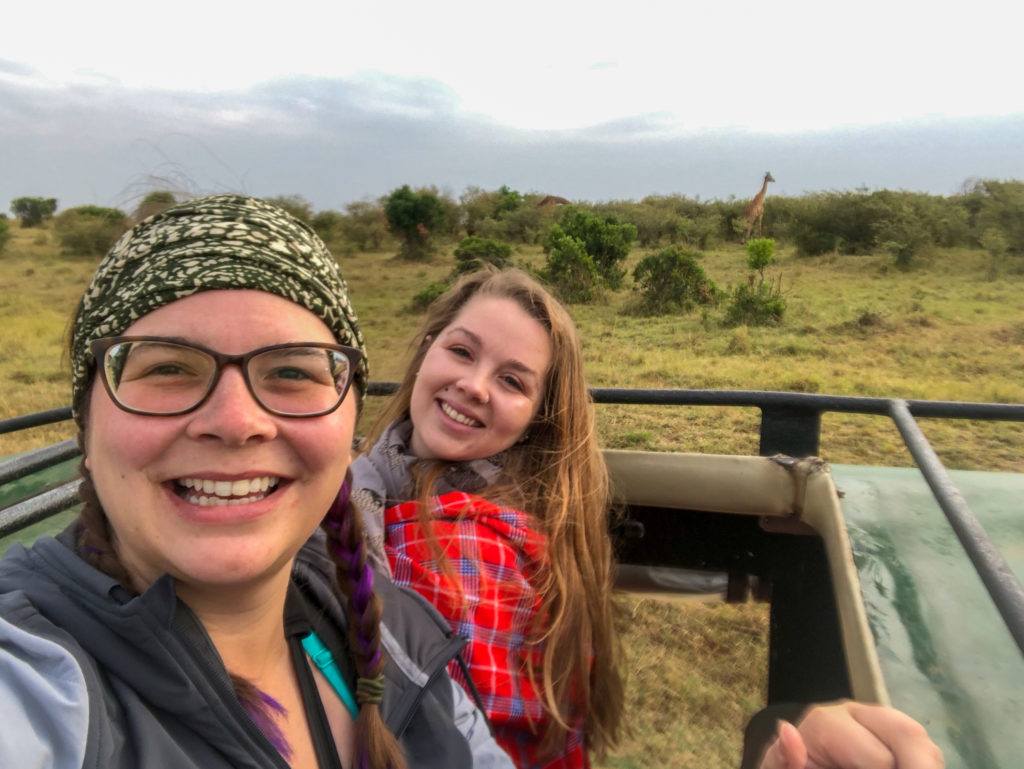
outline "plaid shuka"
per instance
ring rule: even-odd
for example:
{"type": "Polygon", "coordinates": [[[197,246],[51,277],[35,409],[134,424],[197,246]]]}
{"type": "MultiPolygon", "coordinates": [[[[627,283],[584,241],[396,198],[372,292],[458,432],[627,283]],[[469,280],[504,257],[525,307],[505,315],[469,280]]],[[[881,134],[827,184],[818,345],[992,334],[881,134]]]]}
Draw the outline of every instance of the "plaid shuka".
{"type": "MultiPolygon", "coordinates": [[[[395,505],[385,510],[385,551],[396,583],[413,588],[430,602],[448,619],[454,631],[469,641],[464,652],[470,676],[477,689],[499,744],[507,751],[519,769],[585,769],[589,764],[581,727],[570,731],[563,750],[552,756],[539,757],[539,737],[550,718],[525,668],[527,654],[538,668],[542,657],[537,646],[528,646],[529,634],[541,605],[541,597],[530,581],[545,558],[545,537],[530,526],[525,512],[497,505],[477,495],[454,491],[434,497],[435,506],[430,517],[434,545],[421,521],[415,500],[395,505]],[[437,553],[443,553],[452,577],[445,573],[437,553]]],[[[466,690],[470,688],[458,663],[453,661],[447,670],[466,690]]]]}

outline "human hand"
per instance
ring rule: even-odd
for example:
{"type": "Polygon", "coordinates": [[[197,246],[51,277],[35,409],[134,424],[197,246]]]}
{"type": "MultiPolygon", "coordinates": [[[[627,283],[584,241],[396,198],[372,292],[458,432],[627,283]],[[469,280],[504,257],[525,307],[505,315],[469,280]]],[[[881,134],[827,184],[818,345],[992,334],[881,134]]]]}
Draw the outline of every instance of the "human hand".
{"type": "Polygon", "coordinates": [[[835,704],[814,707],[801,719],[798,727],[780,720],[778,737],[765,754],[759,769],[942,769],[944,762],[941,752],[929,737],[924,727],[902,712],[888,707],[846,701],[835,704]]]}

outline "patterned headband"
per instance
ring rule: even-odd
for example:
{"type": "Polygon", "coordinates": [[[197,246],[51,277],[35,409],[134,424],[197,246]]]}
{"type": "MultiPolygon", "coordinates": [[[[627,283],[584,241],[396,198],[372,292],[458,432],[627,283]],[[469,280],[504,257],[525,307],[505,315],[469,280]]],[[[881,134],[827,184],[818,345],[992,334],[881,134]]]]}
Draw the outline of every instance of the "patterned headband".
{"type": "MultiPolygon", "coordinates": [[[[306,225],[276,207],[258,199],[229,195],[220,195],[191,200],[145,220],[121,237],[100,263],[80,303],[73,326],[71,351],[73,410],[77,421],[95,362],[88,345],[95,339],[120,334],[139,318],[166,304],[208,289],[254,289],[281,296],[311,311],[331,329],[338,343],[363,349],[364,343],[340,268],[318,236],[306,225]]],[[[369,377],[365,356],[354,378],[358,392],[363,393],[369,377]]]]}

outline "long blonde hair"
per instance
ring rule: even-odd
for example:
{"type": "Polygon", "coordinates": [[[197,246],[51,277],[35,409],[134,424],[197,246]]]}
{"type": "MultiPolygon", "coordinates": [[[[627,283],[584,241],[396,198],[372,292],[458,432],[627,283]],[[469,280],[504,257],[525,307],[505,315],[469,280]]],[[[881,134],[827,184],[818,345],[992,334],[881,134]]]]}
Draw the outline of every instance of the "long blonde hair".
{"type": "MultiPolygon", "coordinates": [[[[501,478],[481,494],[519,507],[530,514],[547,539],[547,562],[535,585],[543,600],[532,641],[544,645],[539,677],[527,658],[526,665],[543,695],[544,705],[553,718],[542,740],[542,750],[552,751],[564,742],[567,730],[576,727],[582,714],[588,747],[601,755],[617,743],[623,700],[619,643],[613,627],[612,579],[613,559],[609,530],[610,495],[607,470],[596,439],[593,406],[586,387],[580,341],[574,323],[563,306],[535,280],[519,270],[486,269],[465,276],[428,308],[426,320],[411,344],[411,358],[397,392],[379,416],[370,434],[371,446],[391,423],[408,418],[416,374],[431,343],[455,318],[472,297],[482,295],[512,299],[547,330],[552,352],[540,407],[523,440],[505,452],[501,478]]],[[[414,473],[416,498],[428,500],[442,468],[435,466],[432,471],[414,473]]]]}

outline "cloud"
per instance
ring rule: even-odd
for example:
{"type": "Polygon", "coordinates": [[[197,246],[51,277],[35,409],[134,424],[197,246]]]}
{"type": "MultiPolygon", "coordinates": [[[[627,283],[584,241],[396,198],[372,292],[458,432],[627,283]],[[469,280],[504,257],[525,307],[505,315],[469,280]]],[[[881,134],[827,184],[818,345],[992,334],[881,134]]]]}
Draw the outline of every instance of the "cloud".
{"type": "Polygon", "coordinates": [[[65,206],[92,203],[129,207],[148,190],[163,185],[190,192],[240,191],[259,195],[302,194],[321,209],[384,193],[401,184],[433,184],[457,194],[469,184],[493,189],[502,184],[579,199],[601,200],[677,192],[705,197],[750,196],[767,169],[778,179],[772,194],[864,185],[951,193],[969,176],[1024,177],[1024,116],[985,120],[950,120],[811,133],[761,134],[736,130],[679,134],[667,114],[647,113],[574,131],[530,131],[510,128],[462,110],[454,92],[436,81],[367,74],[346,78],[287,78],[248,89],[205,93],[135,89],[111,83],[47,87],[0,79],[0,205],[21,194],[54,196],[65,206]]]}
{"type": "Polygon", "coordinates": [[[15,75],[13,76],[28,77],[34,75],[36,71],[31,67],[22,63],[0,58],[0,74],[15,75]]]}

